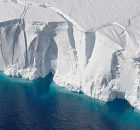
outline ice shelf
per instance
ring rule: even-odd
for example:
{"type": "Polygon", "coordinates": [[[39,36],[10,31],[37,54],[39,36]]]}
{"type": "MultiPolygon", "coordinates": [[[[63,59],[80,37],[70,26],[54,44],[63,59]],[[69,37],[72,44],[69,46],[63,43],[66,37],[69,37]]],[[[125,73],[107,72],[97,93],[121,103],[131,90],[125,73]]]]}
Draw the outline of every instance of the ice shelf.
{"type": "Polygon", "coordinates": [[[117,0],[107,0],[104,4],[103,0],[74,0],[74,3],[70,0],[60,2],[60,0],[40,0],[39,2],[36,0],[1,0],[0,3],[0,69],[7,75],[15,77],[20,77],[32,80],[40,77],[44,77],[51,72],[54,74],[54,80],[57,84],[70,90],[78,92],[81,91],[85,94],[92,97],[106,102],[118,98],[122,98],[128,100],[132,106],[140,109],[140,21],[139,10],[140,4],[139,0],[117,0]]]}

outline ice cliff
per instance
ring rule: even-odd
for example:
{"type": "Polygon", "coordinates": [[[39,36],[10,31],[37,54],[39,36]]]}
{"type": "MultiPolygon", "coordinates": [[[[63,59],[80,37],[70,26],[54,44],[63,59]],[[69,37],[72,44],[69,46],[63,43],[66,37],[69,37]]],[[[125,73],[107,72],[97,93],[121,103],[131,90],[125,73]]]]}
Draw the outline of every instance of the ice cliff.
{"type": "Polygon", "coordinates": [[[138,0],[132,1],[134,0],[107,0],[105,4],[104,4],[103,0],[75,0],[73,3],[69,0],[60,2],[59,0],[42,0],[38,2],[37,0],[10,0],[12,1],[4,0],[0,2],[0,69],[7,75],[17,77],[21,77],[32,80],[40,77],[44,77],[51,72],[54,72],[54,81],[59,85],[67,88],[73,91],[81,91],[85,94],[103,101],[108,101],[117,98],[122,98],[127,100],[136,108],[140,109],[140,24],[139,9],[140,3],[138,0]]]}

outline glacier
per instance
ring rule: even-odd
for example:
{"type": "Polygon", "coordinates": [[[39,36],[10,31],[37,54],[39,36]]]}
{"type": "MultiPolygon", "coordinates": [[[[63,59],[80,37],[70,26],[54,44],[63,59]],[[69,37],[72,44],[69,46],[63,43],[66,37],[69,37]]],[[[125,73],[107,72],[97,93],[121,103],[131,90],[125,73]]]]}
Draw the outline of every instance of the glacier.
{"type": "Polygon", "coordinates": [[[60,86],[68,88],[70,90],[78,92],[82,92],[87,95],[105,102],[113,100],[116,98],[120,98],[128,100],[132,106],[140,110],[140,18],[139,11],[140,2],[137,0],[134,1],[130,0],[107,0],[104,5],[102,0],[76,0],[73,2],[70,0],[60,2],[60,0],[1,0],[0,3],[0,70],[4,72],[7,76],[20,77],[31,80],[48,75],[51,71],[54,75],[53,81],[60,86]]]}

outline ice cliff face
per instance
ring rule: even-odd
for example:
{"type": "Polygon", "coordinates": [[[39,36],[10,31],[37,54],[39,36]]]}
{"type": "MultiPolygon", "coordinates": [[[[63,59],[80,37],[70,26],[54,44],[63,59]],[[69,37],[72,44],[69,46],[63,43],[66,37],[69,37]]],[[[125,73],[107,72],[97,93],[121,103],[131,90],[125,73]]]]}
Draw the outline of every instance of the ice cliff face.
{"type": "MultiPolygon", "coordinates": [[[[123,98],[129,101],[134,106],[140,109],[140,37],[140,17],[134,13],[140,10],[136,10],[128,15],[124,20],[124,25],[117,22],[111,22],[119,16],[116,13],[116,17],[112,16],[112,19],[110,23],[106,22],[95,26],[87,32],[88,26],[83,26],[73,19],[63,11],[63,6],[61,6],[62,10],[51,5],[46,4],[44,1],[39,3],[34,3],[31,0],[28,2],[20,0],[21,1],[1,1],[0,6],[0,17],[0,70],[4,71],[4,73],[10,76],[26,78],[32,80],[40,77],[44,77],[52,71],[54,74],[54,81],[59,85],[78,92],[81,91],[86,94],[102,101],[108,101],[117,98],[123,98]]],[[[90,5],[90,0],[84,3],[90,5]]],[[[123,16],[119,19],[122,23],[123,16]]],[[[125,0],[125,2],[130,2],[129,0],[125,0]]],[[[129,8],[131,3],[127,4],[129,8]]],[[[91,20],[87,19],[87,23],[91,20]]],[[[123,15],[125,14],[125,8],[124,10],[123,15]]]]}

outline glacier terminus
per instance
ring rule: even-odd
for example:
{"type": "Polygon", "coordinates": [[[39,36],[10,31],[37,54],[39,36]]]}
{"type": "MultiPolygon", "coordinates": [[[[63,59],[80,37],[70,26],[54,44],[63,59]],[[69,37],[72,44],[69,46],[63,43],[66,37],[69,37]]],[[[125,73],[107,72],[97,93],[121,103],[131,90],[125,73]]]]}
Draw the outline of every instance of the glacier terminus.
{"type": "Polygon", "coordinates": [[[132,106],[140,110],[140,7],[140,0],[106,0],[105,4],[101,4],[103,0],[73,0],[50,0],[0,0],[0,70],[9,76],[27,78],[25,79],[33,80],[47,75],[52,72],[54,75],[53,81],[60,86],[68,88],[70,90],[78,92],[82,92],[87,95],[105,102],[113,100],[116,98],[120,98],[128,100],[132,106]]]}

